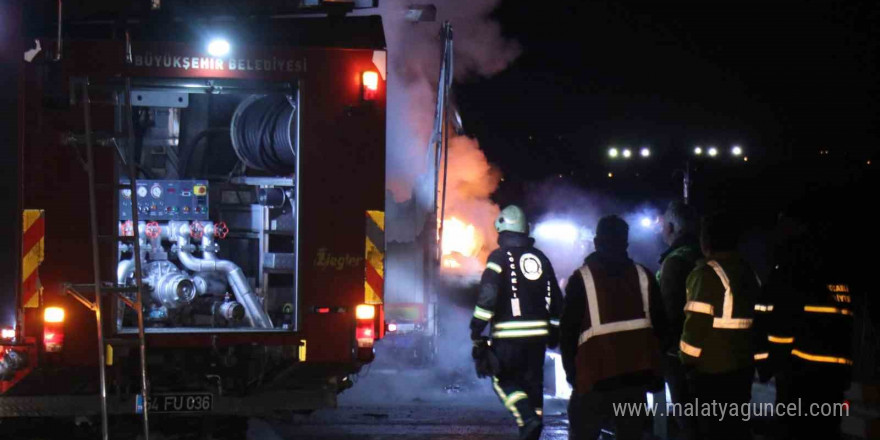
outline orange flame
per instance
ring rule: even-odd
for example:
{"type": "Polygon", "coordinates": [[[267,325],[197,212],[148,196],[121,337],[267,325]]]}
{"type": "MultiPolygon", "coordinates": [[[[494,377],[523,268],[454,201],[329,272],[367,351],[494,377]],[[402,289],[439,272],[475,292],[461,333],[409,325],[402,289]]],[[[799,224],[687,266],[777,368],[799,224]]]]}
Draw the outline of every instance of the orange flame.
{"type": "Polygon", "coordinates": [[[460,273],[464,272],[468,273],[475,271],[479,272],[479,264],[477,260],[482,249],[483,241],[481,231],[472,224],[455,217],[450,217],[444,223],[441,245],[443,254],[441,264],[443,269],[460,273]]]}
{"type": "Polygon", "coordinates": [[[443,255],[450,255],[453,253],[457,253],[467,257],[473,257],[480,249],[482,242],[474,225],[464,222],[456,217],[452,217],[444,222],[442,241],[442,247],[443,255]]]}

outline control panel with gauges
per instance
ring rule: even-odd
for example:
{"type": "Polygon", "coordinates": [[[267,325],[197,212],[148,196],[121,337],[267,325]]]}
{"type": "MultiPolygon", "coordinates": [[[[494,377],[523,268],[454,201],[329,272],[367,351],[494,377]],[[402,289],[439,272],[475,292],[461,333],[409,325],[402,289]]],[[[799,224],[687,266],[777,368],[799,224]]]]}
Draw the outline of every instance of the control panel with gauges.
{"type": "MultiPolygon", "coordinates": [[[[153,220],[209,220],[208,189],[208,182],[204,180],[137,180],[135,195],[127,188],[120,190],[119,201],[119,220],[131,220],[131,212],[132,198],[136,196],[140,220],[148,221],[153,220]]],[[[129,181],[121,181],[121,185],[128,185],[129,181]]]]}

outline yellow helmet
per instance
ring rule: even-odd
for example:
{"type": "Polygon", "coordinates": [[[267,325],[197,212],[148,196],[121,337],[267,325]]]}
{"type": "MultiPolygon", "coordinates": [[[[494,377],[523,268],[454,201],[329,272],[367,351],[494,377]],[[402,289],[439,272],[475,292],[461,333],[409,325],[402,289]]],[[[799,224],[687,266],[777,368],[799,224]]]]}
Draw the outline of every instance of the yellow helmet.
{"type": "Polygon", "coordinates": [[[521,208],[515,205],[509,205],[502,210],[495,222],[495,227],[498,232],[508,231],[522,233],[528,233],[528,224],[525,214],[521,208]]]}

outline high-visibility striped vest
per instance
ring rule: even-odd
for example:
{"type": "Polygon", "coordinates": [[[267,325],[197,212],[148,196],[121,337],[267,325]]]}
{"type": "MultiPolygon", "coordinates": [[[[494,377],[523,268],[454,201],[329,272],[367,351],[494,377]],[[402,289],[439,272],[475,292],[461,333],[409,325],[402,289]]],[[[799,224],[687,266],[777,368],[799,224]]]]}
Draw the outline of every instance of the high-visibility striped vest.
{"type": "Polygon", "coordinates": [[[710,260],[703,266],[699,266],[690,274],[688,282],[688,300],[685,306],[686,321],[679,346],[684,362],[695,363],[700,371],[711,373],[730,371],[750,365],[756,358],[760,360],[767,356],[762,353],[755,354],[752,331],[753,319],[760,282],[752,270],[742,260],[732,260],[724,263],[730,267],[727,272],[718,261],[710,260]],[[728,274],[729,270],[738,277],[734,286],[728,274]],[[694,285],[699,285],[700,292],[692,291],[694,285]],[[715,284],[712,279],[717,277],[719,283],[715,284]],[[720,289],[713,288],[713,284],[720,285],[720,289]]]}
{"type": "Polygon", "coordinates": [[[576,362],[576,391],[581,394],[589,392],[598,381],[626,374],[658,369],[659,363],[659,344],[652,330],[649,308],[649,275],[647,270],[636,263],[621,276],[609,276],[600,264],[589,262],[579,270],[586,294],[586,311],[578,343],[576,362]]]}

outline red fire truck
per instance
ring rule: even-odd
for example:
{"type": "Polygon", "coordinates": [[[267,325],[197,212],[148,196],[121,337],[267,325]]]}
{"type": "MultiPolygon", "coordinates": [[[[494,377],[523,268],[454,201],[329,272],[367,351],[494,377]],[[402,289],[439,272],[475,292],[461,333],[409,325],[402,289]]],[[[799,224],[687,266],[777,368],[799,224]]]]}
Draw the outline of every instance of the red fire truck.
{"type": "Polygon", "coordinates": [[[347,13],[373,2],[308,0],[295,2],[113,1],[69,4],[48,0],[12,3],[0,17],[5,34],[2,144],[9,195],[3,202],[5,272],[0,279],[0,418],[43,416],[104,418],[140,414],[148,427],[148,414],[180,413],[246,416],[335,405],[335,396],[351,384],[349,377],[373,359],[373,343],[384,335],[383,316],[386,52],[381,18],[347,13]]]}

